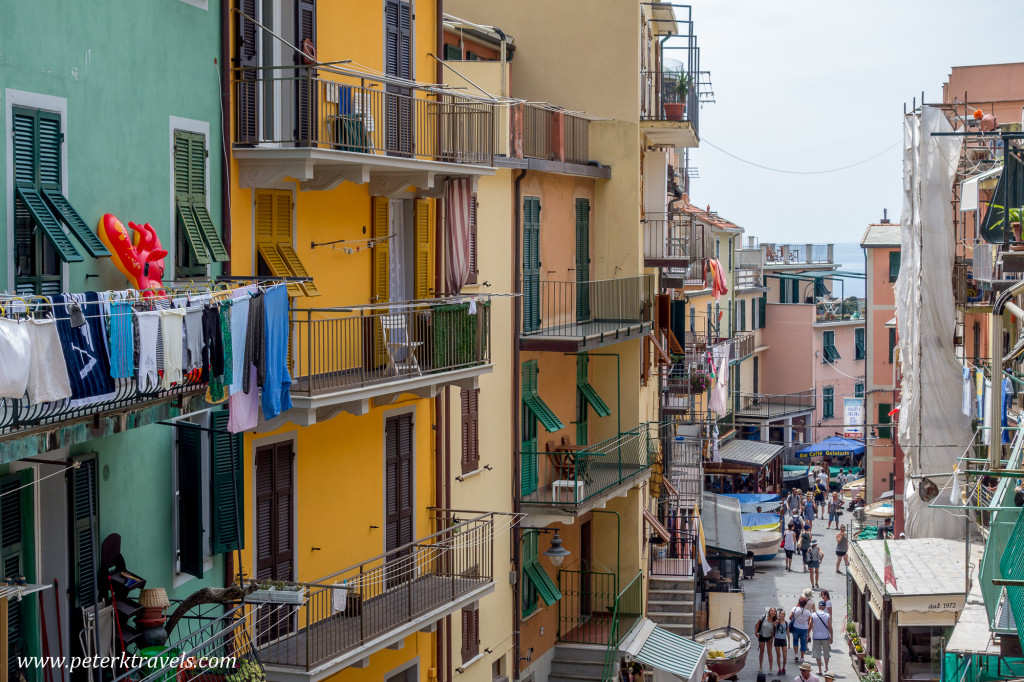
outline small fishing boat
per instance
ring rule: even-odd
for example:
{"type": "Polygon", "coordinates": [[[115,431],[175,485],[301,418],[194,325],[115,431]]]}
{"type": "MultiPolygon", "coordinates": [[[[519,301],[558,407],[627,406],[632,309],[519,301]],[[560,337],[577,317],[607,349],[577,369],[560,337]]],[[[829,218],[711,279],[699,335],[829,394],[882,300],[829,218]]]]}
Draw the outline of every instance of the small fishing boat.
{"type": "Polygon", "coordinates": [[[866,479],[858,479],[845,484],[841,490],[841,497],[846,501],[850,501],[864,494],[866,482],[866,479]]]}
{"type": "Polygon", "coordinates": [[[736,679],[744,667],[746,658],[751,648],[751,640],[744,632],[734,627],[729,625],[701,632],[693,636],[694,641],[704,645],[708,650],[706,664],[709,669],[718,674],[720,679],[736,679]]]}
{"type": "Polygon", "coordinates": [[[782,533],[777,530],[757,530],[744,528],[743,533],[746,549],[749,552],[753,552],[755,561],[768,561],[774,558],[779,552],[782,539],[782,533]]]}
{"type": "Polygon", "coordinates": [[[863,508],[863,515],[876,518],[890,518],[894,516],[894,507],[892,501],[881,501],[870,504],[863,508]]]}

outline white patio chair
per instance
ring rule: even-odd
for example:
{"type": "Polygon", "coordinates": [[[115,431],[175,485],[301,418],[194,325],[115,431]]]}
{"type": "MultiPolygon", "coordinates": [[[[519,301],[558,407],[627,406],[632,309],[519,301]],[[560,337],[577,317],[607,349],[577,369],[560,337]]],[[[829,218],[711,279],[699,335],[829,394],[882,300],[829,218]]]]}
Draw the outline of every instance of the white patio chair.
{"type": "Polygon", "coordinates": [[[423,343],[410,340],[405,315],[399,314],[381,315],[381,326],[388,357],[388,374],[411,373],[421,374],[422,372],[415,353],[423,343]]]}

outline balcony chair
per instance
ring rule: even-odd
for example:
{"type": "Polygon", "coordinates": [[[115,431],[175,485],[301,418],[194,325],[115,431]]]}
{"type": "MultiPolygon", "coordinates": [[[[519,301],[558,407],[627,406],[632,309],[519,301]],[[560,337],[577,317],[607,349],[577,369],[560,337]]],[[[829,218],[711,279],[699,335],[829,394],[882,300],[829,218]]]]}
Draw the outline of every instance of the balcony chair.
{"type": "Polygon", "coordinates": [[[546,446],[546,453],[555,474],[555,479],[552,483],[552,500],[557,501],[559,489],[577,490],[576,502],[585,497],[584,484],[592,482],[587,471],[588,460],[584,458],[578,459],[577,455],[579,447],[571,443],[568,437],[563,436],[561,444],[556,447],[554,441],[547,441],[546,446]]]}
{"type": "Polygon", "coordinates": [[[423,374],[416,355],[419,348],[424,342],[412,341],[409,334],[405,315],[399,314],[381,315],[381,323],[383,336],[388,358],[388,364],[387,371],[389,375],[397,375],[401,373],[408,373],[423,374]]]}

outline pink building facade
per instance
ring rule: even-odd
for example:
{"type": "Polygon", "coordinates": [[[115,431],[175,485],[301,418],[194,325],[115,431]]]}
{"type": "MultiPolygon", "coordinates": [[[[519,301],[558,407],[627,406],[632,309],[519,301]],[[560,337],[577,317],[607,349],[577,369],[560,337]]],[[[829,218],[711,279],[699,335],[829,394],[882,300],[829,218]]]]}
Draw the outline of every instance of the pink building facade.
{"type": "Polygon", "coordinates": [[[898,456],[894,429],[888,425],[892,420],[888,415],[897,402],[895,383],[896,344],[898,337],[895,322],[895,282],[900,266],[901,228],[899,224],[879,223],[868,226],[860,243],[866,254],[867,340],[867,373],[866,418],[877,438],[868,438],[865,462],[866,500],[876,501],[883,492],[893,490],[898,504],[902,502],[902,486],[896,486],[896,477],[902,468],[895,465],[898,456]]]}

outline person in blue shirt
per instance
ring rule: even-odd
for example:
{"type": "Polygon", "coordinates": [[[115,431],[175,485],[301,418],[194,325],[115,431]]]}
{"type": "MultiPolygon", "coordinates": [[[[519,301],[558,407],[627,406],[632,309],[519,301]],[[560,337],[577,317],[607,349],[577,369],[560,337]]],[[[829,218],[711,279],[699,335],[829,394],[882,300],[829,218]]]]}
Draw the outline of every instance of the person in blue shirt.
{"type": "Polygon", "coordinates": [[[815,512],[815,505],[813,497],[810,495],[805,496],[804,511],[804,516],[805,524],[809,525],[813,525],[813,521],[816,515],[815,512]]]}

